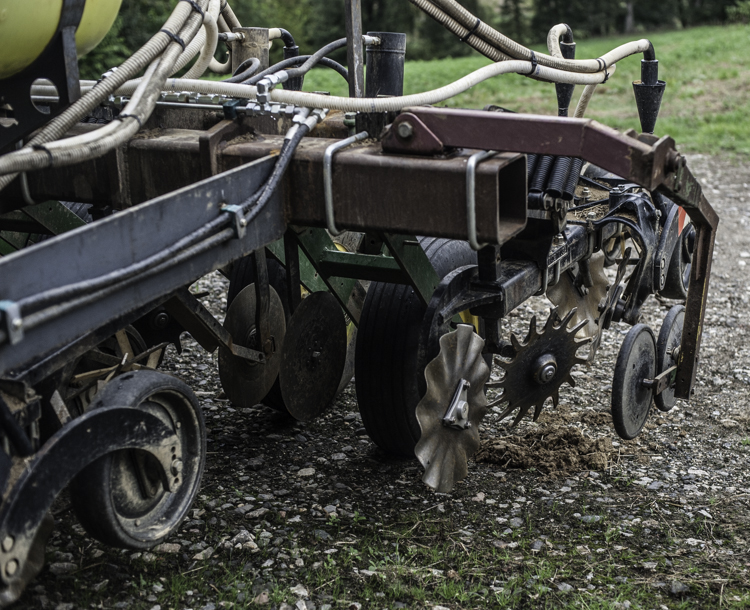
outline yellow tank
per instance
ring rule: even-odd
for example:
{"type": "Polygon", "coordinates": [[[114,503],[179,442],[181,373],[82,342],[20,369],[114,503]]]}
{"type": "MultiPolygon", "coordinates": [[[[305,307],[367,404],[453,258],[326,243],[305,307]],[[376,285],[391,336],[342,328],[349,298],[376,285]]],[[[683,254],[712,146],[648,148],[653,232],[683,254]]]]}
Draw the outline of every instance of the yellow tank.
{"type": "MultiPolygon", "coordinates": [[[[0,0],[0,79],[9,77],[31,64],[39,55],[50,41],[56,30],[59,22],[63,0],[0,0]]],[[[76,44],[79,57],[91,51],[104,37],[111,27],[118,13],[122,0],[86,0],[83,14],[76,35],[76,44]]]]}

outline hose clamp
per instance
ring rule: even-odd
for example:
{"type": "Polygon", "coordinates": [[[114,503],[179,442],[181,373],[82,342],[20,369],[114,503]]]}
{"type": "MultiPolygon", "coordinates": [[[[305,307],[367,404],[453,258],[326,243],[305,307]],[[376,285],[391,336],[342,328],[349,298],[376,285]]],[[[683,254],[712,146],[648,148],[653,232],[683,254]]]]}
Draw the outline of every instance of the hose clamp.
{"type": "Polygon", "coordinates": [[[324,154],[323,164],[324,193],[327,229],[333,236],[337,236],[344,232],[336,227],[334,215],[332,185],[332,165],[333,157],[336,152],[345,148],[357,142],[365,139],[369,136],[368,132],[364,131],[348,138],[335,143],[327,147],[324,154]]]}
{"type": "Polygon", "coordinates": [[[534,51],[531,51],[531,67],[530,71],[525,75],[529,76],[534,74],[537,70],[538,65],[538,61],[536,55],[534,51]]]}
{"type": "Polygon", "coordinates": [[[242,206],[238,205],[226,205],[221,208],[221,210],[229,214],[233,217],[233,223],[232,227],[235,234],[235,238],[241,239],[245,236],[247,225],[247,223],[242,206]]]}

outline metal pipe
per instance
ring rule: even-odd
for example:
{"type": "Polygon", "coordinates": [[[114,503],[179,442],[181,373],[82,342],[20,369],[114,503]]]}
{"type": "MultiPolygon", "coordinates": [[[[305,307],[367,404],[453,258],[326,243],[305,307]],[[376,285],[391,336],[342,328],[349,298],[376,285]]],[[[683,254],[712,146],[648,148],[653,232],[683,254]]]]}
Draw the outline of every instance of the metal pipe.
{"type": "Polygon", "coordinates": [[[326,217],[326,222],[328,230],[332,235],[337,236],[345,231],[336,228],[333,205],[332,180],[332,164],[333,156],[336,152],[370,136],[365,130],[348,138],[333,144],[326,148],[324,155],[323,162],[324,193],[326,217]]]}
{"type": "Polygon", "coordinates": [[[477,251],[488,244],[480,244],[477,239],[476,220],[476,168],[482,161],[495,155],[496,151],[489,151],[481,151],[471,156],[467,162],[466,177],[466,206],[467,224],[468,240],[471,248],[477,251]]]}

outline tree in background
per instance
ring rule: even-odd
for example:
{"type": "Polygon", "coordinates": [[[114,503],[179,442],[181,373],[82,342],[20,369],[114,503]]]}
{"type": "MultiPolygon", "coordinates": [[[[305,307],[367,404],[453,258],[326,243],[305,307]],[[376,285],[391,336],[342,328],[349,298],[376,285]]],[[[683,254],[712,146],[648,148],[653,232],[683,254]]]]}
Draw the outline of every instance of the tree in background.
{"type": "MultiPolygon", "coordinates": [[[[543,42],[550,27],[558,23],[569,23],[578,39],[589,37],[720,22],[726,19],[741,21],[750,19],[749,0],[583,0],[459,0],[467,9],[512,38],[522,43],[543,42]]],[[[258,27],[284,27],[292,33],[303,55],[345,35],[343,0],[231,0],[232,6],[243,25],[258,27]]],[[[363,30],[403,32],[408,34],[407,58],[412,59],[432,59],[470,54],[472,50],[439,24],[405,0],[362,0],[363,30]]],[[[114,25],[101,44],[80,62],[82,78],[99,78],[108,68],[120,64],[160,29],[172,10],[176,0],[126,0],[114,25]]],[[[280,44],[275,44],[272,53],[272,62],[281,59],[280,44]]],[[[347,54],[342,50],[332,57],[344,62],[347,54]]],[[[220,44],[219,59],[223,60],[224,46],[220,44]]]]}

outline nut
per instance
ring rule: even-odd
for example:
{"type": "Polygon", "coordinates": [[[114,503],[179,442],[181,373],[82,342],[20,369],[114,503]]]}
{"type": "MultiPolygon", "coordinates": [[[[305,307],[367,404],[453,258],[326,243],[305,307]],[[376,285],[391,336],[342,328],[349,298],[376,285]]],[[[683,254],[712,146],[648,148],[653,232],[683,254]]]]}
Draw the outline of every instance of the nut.
{"type": "Polygon", "coordinates": [[[411,123],[407,121],[402,121],[397,127],[397,133],[400,138],[404,139],[408,139],[412,137],[414,132],[414,129],[411,123]]]}

